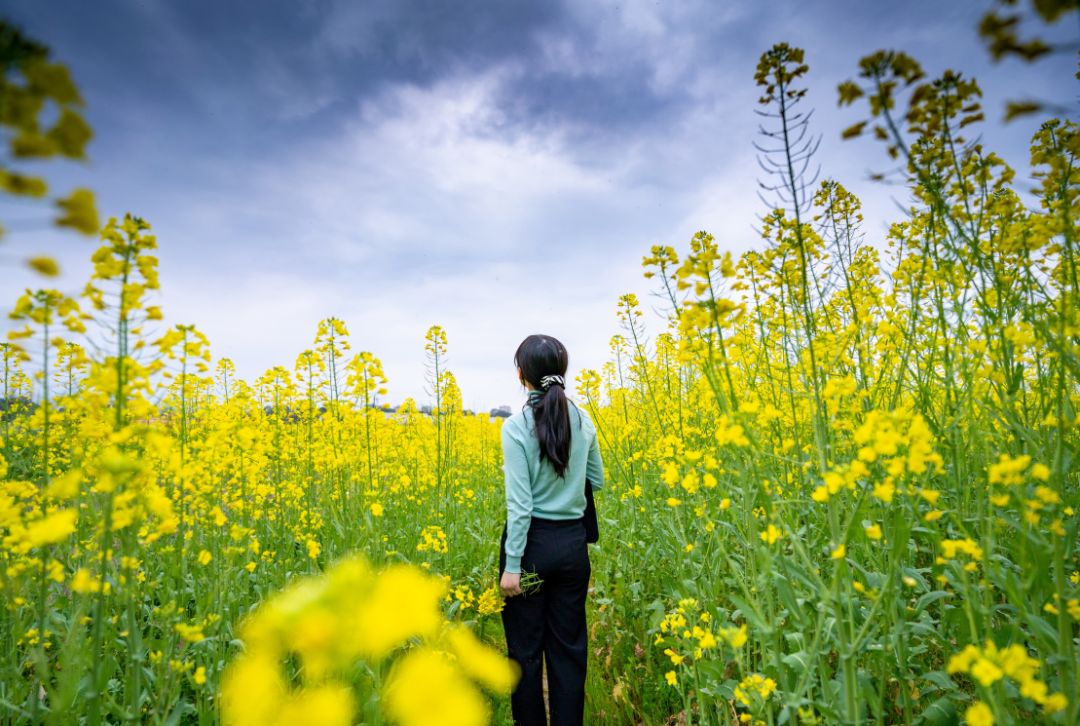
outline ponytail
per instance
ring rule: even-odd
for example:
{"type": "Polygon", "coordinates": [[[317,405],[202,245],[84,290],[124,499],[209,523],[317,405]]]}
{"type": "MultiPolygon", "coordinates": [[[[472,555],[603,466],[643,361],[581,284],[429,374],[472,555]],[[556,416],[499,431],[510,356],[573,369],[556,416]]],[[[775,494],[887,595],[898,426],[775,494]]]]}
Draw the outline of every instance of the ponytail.
{"type": "Polygon", "coordinates": [[[568,357],[565,347],[554,337],[543,335],[529,335],[519,346],[514,358],[515,365],[521,369],[524,378],[534,389],[542,391],[542,395],[531,398],[526,405],[531,406],[542,460],[550,461],[557,475],[563,478],[569,461],[570,439],[570,418],[564,386],[564,378],[568,363],[568,357]]]}
{"type": "Polygon", "coordinates": [[[550,461],[556,473],[562,478],[565,474],[565,470],[569,460],[570,438],[570,425],[567,400],[563,386],[558,383],[552,383],[543,394],[532,403],[536,431],[540,446],[541,460],[545,458],[550,461]]]}

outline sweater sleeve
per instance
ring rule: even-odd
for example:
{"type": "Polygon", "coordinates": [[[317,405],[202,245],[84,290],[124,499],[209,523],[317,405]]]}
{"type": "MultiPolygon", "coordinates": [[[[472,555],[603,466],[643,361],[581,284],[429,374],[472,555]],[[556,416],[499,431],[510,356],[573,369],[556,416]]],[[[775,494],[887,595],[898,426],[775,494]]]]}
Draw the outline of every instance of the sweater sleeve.
{"type": "Polygon", "coordinates": [[[598,443],[598,438],[595,429],[590,419],[588,426],[590,437],[589,449],[586,464],[586,477],[590,482],[594,490],[598,490],[602,488],[604,483],[604,470],[598,443]]]}
{"type": "Polygon", "coordinates": [[[503,450],[507,516],[507,536],[505,546],[506,561],[505,571],[511,573],[520,573],[520,565],[525,546],[532,513],[533,499],[528,465],[524,445],[517,437],[513,426],[504,424],[502,428],[502,446],[503,450]]]}

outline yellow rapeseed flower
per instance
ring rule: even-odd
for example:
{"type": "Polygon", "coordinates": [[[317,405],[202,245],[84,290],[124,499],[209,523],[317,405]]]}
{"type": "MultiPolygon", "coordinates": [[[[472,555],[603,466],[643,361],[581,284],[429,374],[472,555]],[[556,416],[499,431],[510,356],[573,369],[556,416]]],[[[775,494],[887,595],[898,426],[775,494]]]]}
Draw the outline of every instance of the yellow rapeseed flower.
{"type": "Polygon", "coordinates": [[[983,687],[988,687],[1004,676],[1004,672],[994,663],[984,657],[977,659],[970,669],[970,673],[983,687]]]}
{"type": "Polygon", "coordinates": [[[442,528],[437,525],[431,525],[423,528],[421,532],[421,540],[416,547],[417,551],[430,551],[438,553],[448,553],[447,537],[442,528]]]}
{"type": "Polygon", "coordinates": [[[102,588],[101,582],[91,574],[89,570],[85,568],[81,568],[75,572],[70,585],[72,591],[81,594],[95,593],[99,592],[102,588]]]}
{"type": "Polygon", "coordinates": [[[355,699],[352,692],[348,687],[337,685],[323,685],[303,689],[286,697],[274,722],[283,726],[287,724],[318,724],[328,726],[349,726],[354,723],[355,699]]]}
{"type": "Polygon", "coordinates": [[[486,615],[496,614],[502,611],[505,601],[497,584],[491,586],[482,592],[477,601],[477,608],[478,612],[481,616],[486,615]]]}
{"type": "Polygon", "coordinates": [[[74,532],[77,514],[74,509],[64,509],[46,516],[29,524],[23,537],[23,550],[49,544],[53,544],[63,541],[74,532]]]}
{"type": "Polygon", "coordinates": [[[36,256],[27,260],[27,264],[33,269],[44,276],[53,277],[59,275],[59,266],[54,258],[45,256],[36,256]]]}
{"type": "Polygon", "coordinates": [[[998,462],[990,466],[988,472],[988,479],[990,484],[998,484],[1008,486],[1014,486],[1023,483],[1023,473],[1031,463],[1031,455],[1022,455],[1014,458],[1006,454],[1000,454],[998,462]]]}
{"type": "Polygon", "coordinates": [[[182,639],[191,643],[196,643],[201,641],[206,638],[203,633],[202,626],[193,626],[182,623],[177,623],[174,627],[175,631],[179,634],[182,639]]]}
{"type": "Polygon", "coordinates": [[[382,698],[385,710],[392,720],[401,726],[486,726],[490,717],[490,709],[484,697],[451,661],[449,654],[426,647],[412,649],[396,663],[383,690],[382,698]]]}
{"type": "Polygon", "coordinates": [[[380,660],[411,636],[429,637],[435,633],[442,621],[442,615],[439,605],[445,593],[445,583],[409,565],[399,564],[388,567],[380,574],[368,598],[358,606],[356,616],[356,645],[359,651],[376,660],[380,660]]]}
{"type": "Polygon", "coordinates": [[[987,704],[981,701],[977,701],[965,710],[965,719],[969,726],[993,726],[994,722],[993,713],[987,704]]]}
{"type": "Polygon", "coordinates": [[[891,503],[895,493],[895,486],[891,479],[879,484],[875,484],[873,488],[873,496],[885,503],[891,503]]]}
{"type": "Polygon", "coordinates": [[[740,648],[747,642],[748,636],[747,627],[745,623],[737,628],[724,628],[719,630],[719,635],[734,648],[740,648]]]}
{"type": "Polygon", "coordinates": [[[1043,704],[1044,710],[1048,715],[1065,709],[1068,705],[1068,700],[1064,693],[1057,692],[1052,694],[1047,697],[1045,703],[1043,704]]]}
{"type": "Polygon", "coordinates": [[[735,699],[746,706],[750,706],[752,702],[751,698],[755,695],[763,701],[768,699],[773,692],[775,692],[777,684],[773,679],[765,677],[759,674],[752,674],[741,681],[734,691],[735,699]]]}
{"type": "Polygon", "coordinates": [[[275,655],[266,653],[242,654],[236,661],[232,662],[222,677],[221,696],[222,722],[228,726],[262,726],[275,722],[280,712],[280,705],[285,695],[285,685],[275,655]]]}
{"type": "Polygon", "coordinates": [[[448,628],[446,634],[452,650],[457,657],[462,670],[471,677],[493,692],[501,694],[510,694],[520,677],[520,668],[516,661],[507,658],[479,640],[468,627],[457,625],[448,628]]]}
{"type": "Polygon", "coordinates": [[[982,560],[983,556],[983,550],[975,541],[968,538],[960,540],[952,539],[942,540],[941,544],[943,552],[943,557],[947,559],[955,559],[958,553],[961,552],[965,554],[973,560],[978,561],[982,560]]]}
{"type": "Polygon", "coordinates": [[[663,653],[668,656],[671,661],[673,665],[679,665],[684,661],[684,656],[676,652],[670,648],[666,648],[663,653]]]}

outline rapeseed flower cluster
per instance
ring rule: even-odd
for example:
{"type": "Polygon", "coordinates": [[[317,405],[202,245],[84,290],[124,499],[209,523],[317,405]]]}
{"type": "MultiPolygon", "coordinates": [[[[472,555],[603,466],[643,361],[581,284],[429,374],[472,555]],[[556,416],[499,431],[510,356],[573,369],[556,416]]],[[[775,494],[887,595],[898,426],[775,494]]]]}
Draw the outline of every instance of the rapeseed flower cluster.
{"type": "Polygon", "coordinates": [[[734,691],[735,700],[744,706],[750,708],[755,711],[759,711],[761,707],[775,692],[778,684],[771,678],[756,673],[748,676],[741,680],[734,691]]]}
{"type": "MultiPolygon", "coordinates": [[[[988,689],[1002,679],[1009,678],[1017,684],[1020,695],[1035,702],[1049,715],[1062,710],[1068,705],[1068,699],[1064,693],[1059,692],[1051,693],[1046,683],[1037,677],[1041,665],[1040,661],[1032,657],[1023,645],[1012,644],[1000,649],[989,639],[981,648],[975,645],[968,645],[961,652],[951,656],[946,667],[946,672],[950,674],[967,674],[984,689],[988,689]]],[[[983,711],[978,717],[986,718],[983,711]]]]}
{"type": "Polygon", "coordinates": [[[416,546],[416,550],[422,552],[447,553],[448,549],[447,536],[440,526],[436,525],[428,525],[420,532],[421,540],[416,546]]]}
{"type": "Polygon", "coordinates": [[[515,664],[477,640],[467,627],[446,622],[439,605],[446,593],[446,582],[411,565],[399,564],[374,571],[365,558],[357,556],[338,561],[323,576],[298,579],[265,602],[240,627],[244,651],[227,669],[222,680],[222,714],[225,724],[295,723],[300,715],[310,723],[352,724],[359,701],[352,677],[359,664],[374,671],[400,649],[407,648],[396,661],[381,692],[384,712],[400,724],[439,723],[486,724],[491,708],[473,684],[474,680],[494,692],[507,694],[518,678],[515,664]],[[293,657],[298,665],[295,676],[289,676],[284,664],[293,657]]]}

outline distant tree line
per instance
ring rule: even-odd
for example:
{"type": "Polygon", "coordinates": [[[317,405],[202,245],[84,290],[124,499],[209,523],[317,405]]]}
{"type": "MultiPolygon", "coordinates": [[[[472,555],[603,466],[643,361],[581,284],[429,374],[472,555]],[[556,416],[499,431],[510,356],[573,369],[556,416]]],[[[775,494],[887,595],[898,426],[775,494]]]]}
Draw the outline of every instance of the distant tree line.
{"type": "MultiPolygon", "coordinates": [[[[21,411],[35,411],[39,404],[27,396],[10,396],[6,398],[0,398],[0,421],[11,421],[21,411]]],[[[511,406],[503,405],[489,410],[489,416],[493,418],[508,418],[511,414],[511,406]]],[[[294,422],[298,420],[300,415],[299,411],[286,404],[283,408],[283,420],[294,422]]],[[[381,404],[372,404],[368,407],[377,409],[388,415],[399,412],[403,406],[391,406],[385,403],[381,404]]],[[[161,407],[162,419],[167,420],[174,409],[169,406],[161,407]]],[[[418,410],[422,414],[430,416],[432,412],[432,406],[424,405],[418,410]]],[[[274,407],[268,404],[263,407],[264,413],[269,416],[274,413],[274,407]]],[[[318,411],[320,415],[325,414],[327,410],[326,405],[320,405],[318,411]]],[[[463,415],[475,415],[475,412],[469,409],[463,409],[463,415]]],[[[62,410],[62,407],[55,407],[55,410],[62,410]]]]}

